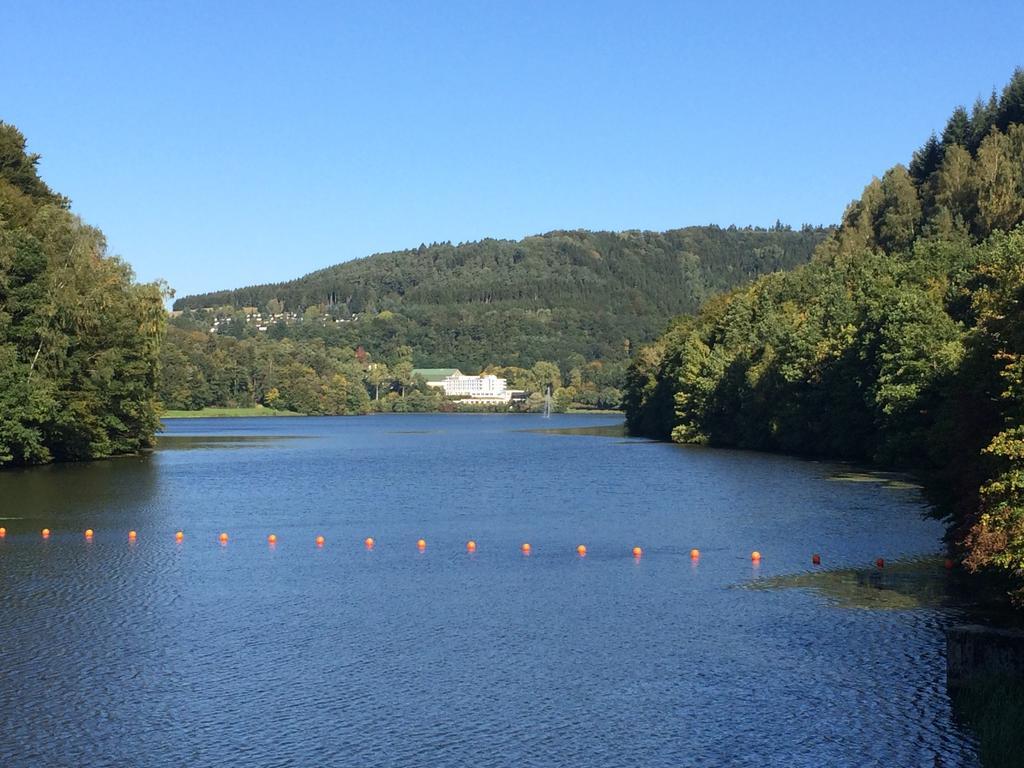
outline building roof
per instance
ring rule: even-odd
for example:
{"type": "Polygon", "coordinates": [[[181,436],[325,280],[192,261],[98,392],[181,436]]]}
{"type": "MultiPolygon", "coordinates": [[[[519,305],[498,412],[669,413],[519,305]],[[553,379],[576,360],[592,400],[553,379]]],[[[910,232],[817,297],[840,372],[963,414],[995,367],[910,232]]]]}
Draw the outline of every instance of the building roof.
{"type": "Polygon", "coordinates": [[[412,371],[413,376],[421,377],[428,382],[437,381],[441,381],[449,376],[456,375],[462,375],[460,370],[453,368],[417,368],[412,371]]]}

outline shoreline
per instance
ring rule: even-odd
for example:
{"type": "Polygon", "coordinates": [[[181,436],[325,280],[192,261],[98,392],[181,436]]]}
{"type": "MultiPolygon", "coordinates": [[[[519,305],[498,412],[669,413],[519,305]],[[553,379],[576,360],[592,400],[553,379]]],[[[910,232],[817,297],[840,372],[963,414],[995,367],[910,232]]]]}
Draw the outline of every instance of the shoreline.
{"type": "MultiPolygon", "coordinates": [[[[211,407],[196,411],[168,410],[160,415],[161,421],[168,420],[235,418],[304,417],[327,417],[323,414],[307,414],[288,411],[278,411],[264,407],[250,408],[227,408],[211,407]]],[[[458,409],[451,411],[440,410],[399,412],[386,411],[363,414],[338,414],[330,416],[344,417],[370,415],[409,415],[414,413],[429,414],[458,415],[530,415],[540,412],[523,412],[517,411],[501,412],[465,409],[458,409]]],[[[560,415],[623,415],[624,411],[603,409],[570,409],[560,415]]]]}

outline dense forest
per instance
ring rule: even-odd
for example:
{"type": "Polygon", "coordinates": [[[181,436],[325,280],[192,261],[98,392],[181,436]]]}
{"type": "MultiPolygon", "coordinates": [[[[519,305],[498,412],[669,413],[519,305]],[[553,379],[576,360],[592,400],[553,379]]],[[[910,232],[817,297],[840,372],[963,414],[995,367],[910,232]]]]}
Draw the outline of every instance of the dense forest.
{"type": "Polygon", "coordinates": [[[306,324],[322,326],[315,334],[331,347],[363,347],[376,356],[393,357],[404,346],[412,347],[418,367],[458,367],[468,372],[496,364],[528,368],[538,361],[555,361],[567,375],[576,360],[625,362],[633,348],[655,339],[674,315],[694,311],[707,297],[760,275],[804,264],[830,230],[808,226],[796,231],[779,224],[770,229],[694,227],[661,233],[561,231],[516,241],[492,240],[456,245],[443,243],[346,262],[289,282],[180,298],[174,305],[196,329],[210,325],[207,309],[224,316],[248,307],[268,316],[289,318],[269,330],[278,337],[312,335],[306,324]]]}
{"type": "Polygon", "coordinates": [[[159,345],[166,319],[160,285],[137,285],[127,264],[106,254],[104,235],[70,213],[68,200],[50,190],[37,173],[37,156],[26,153],[25,139],[15,127],[0,122],[0,467],[60,460],[87,459],[133,452],[150,445],[159,423],[156,389],[159,345]]]}
{"type": "Polygon", "coordinates": [[[1004,573],[1016,582],[1016,598],[1024,598],[1024,224],[1024,72],[1019,69],[1001,95],[954,112],[941,136],[932,136],[905,167],[899,164],[871,182],[845,213],[840,228],[821,245],[809,265],[767,277],[708,301],[696,315],[679,319],[656,343],[639,351],[628,373],[624,400],[631,432],[680,441],[871,461],[918,471],[939,513],[949,520],[949,540],[970,569],[1004,573]]]}

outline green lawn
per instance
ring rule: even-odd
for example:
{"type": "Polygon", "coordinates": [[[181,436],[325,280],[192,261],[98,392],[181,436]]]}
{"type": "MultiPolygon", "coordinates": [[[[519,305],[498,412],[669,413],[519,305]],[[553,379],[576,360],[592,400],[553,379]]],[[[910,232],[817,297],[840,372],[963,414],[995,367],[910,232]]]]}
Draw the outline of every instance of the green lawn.
{"type": "Polygon", "coordinates": [[[231,408],[219,407],[209,407],[194,411],[184,410],[167,410],[163,412],[162,419],[199,418],[246,417],[293,416],[302,415],[289,411],[277,410],[260,406],[254,407],[231,408]]]}

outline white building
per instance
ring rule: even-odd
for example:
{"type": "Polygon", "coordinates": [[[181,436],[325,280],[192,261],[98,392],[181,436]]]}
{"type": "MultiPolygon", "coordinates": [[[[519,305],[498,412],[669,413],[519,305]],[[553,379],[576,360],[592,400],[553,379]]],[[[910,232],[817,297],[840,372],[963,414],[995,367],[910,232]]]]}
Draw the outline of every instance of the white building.
{"type": "Polygon", "coordinates": [[[483,403],[508,403],[512,398],[512,390],[507,389],[507,380],[491,374],[484,374],[473,376],[462,374],[458,369],[418,369],[413,373],[422,375],[429,386],[442,388],[446,396],[462,398],[470,402],[483,403]]]}
{"type": "Polygon", "coordinates": [[[464,397],[479,401],[508,402],[511,398],[511,393],[507,387],[507,380],[491,374],[472,376],[457,373],[444,378],[441,383],[446,395],[454,397],[464,397]]]}

